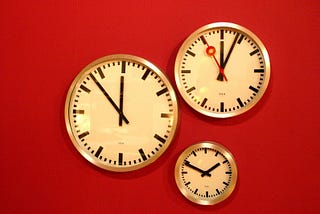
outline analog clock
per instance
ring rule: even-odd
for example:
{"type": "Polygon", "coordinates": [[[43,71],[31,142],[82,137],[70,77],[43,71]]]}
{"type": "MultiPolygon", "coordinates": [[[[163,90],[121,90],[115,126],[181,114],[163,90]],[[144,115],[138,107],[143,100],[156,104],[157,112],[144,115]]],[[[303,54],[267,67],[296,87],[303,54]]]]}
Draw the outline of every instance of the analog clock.
{"type": "Polygon", "coordinates": [[[235,187],[237,179],[237,169],[235,160],[228,149],[217,143],[208,141],[204,141],[197,144],[192,145],[182,152],[177,161],[175,167],[175,180],[178,187],[181,192],[186,198],[195,203],[202,205],[211,205],[216,204],[226,199],[233,191],[235,187]]]}
{"type": "Polygon", "coordinates": [[[97,166],[110,171],[132,171],[143,167],[155,161],[168,147],[173,139],[178,122],[178,109],[176,95],[168,79],[156,66],[146,60],[136,56],[128,55],[111,55],[99,59],[86,66],[77,76],[72,83],[67,95],[65,107],[65,120],[68,133],[75,147],[85,159],[97,166]]]}
{"type": "Polygon", "coordinates": [[[244,113],[254,106],[262,97],[267,87],[270,76],[270,66],[269,57],[266,48],[256,35],[247,29],[241,26],[232,23],[220,22],[204,26],[192,33],[184,42],[178,52],[175,63],[175,78],[178,89],[183,98],[192,108],[201,113],[210,117],[223,118],[235,116],[244,113]]]}

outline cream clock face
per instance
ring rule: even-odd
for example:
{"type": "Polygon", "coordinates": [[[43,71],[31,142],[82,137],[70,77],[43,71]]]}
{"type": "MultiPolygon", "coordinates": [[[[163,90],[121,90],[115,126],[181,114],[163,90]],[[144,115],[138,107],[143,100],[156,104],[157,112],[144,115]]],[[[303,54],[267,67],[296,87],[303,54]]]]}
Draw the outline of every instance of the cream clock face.
{"type": "Polygon", "coordinates": [[[175,62],[175,78],[178,89],[183,98],[192,108],[201,113],[210,117],[223,118],[235,116],[243,113],[247,111],[251,108],[260,100],[266,89],[270,78],[270,66],[269,57],[266,49],[257,36],[247,29],[235,24],[222,22],[207,25],[197,30],[187,38],[179,50],[175,62]]]}
{"type": "Polygon", "coordinates": [[[68,92],[65,107],[65,122],[70,137],[74,145],[84,158],[95,165],[106,170],[122,172],[135,170],[143,167],[155,161],[167,148],[173,139],[178,122],[178,109],[176,96],[170,83],[164,74],[155,66],[146,60],[132,55],[110,55],[94,61],[83,69],[74,80],[68,92]]]}
{"type": "Polygon", "coordinates": [[[176,163],[175,170],[175,180],[178,187],[181,192],[186,198],[195,203],[202,205],[211,205],[216,204],[226,199],[233,191],[235,187],[237,179],[237,169],[235,161],[230,151],[221,145],[214,142],[207,141],[196,144],[189,147],[181,154],[176,163]]]}

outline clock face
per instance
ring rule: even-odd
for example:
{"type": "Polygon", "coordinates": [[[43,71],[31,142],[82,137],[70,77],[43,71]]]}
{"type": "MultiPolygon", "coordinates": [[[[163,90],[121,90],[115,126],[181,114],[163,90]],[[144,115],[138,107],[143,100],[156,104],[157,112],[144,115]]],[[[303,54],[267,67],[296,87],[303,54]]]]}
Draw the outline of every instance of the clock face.
{"type": "Polygon", "coordinates": [[[170,82],[160,70],[152,64],[144,59],[130,55],[111,55],[97,60],[85,67],[74,80],[68,92],[65,108],[65,119],[68,132],[73,143],[82,156],[95,165],[104,169],[112,171],[132,171],[143,167],[155,161],[169,146],[174,136],[178,121],[178,109],[176,96],[170,82]]]}
{"type": "Polygon", "coordinates": [[[224,118],[238,115],[245,112],[254,106],[260,100],[266,89],[269,81],[270,73],[270,64],[268,54],[266,49],[262,43],[253,33],[241,26],[230,23],[214,23],[205,26],[197,30],[188,37],[179,50],[177,56],[175,64],[175,78],[179,91],[183,98],[192,108],[201,113],[211,117],[224,118]]]}
{"type": "Polygon", "coordinates": [[[226,148],[219,144],[212,142],[201,142],[201,143],[190,146],[181,154],[176,163],[175,170],[175,178],[177,186],[183,195],[192,202],[203,205],[212,205],[220,202],[226,199],[231,194],[235,187],[237,179],[237,169],[235,161],[231,153],[226,148]]]}

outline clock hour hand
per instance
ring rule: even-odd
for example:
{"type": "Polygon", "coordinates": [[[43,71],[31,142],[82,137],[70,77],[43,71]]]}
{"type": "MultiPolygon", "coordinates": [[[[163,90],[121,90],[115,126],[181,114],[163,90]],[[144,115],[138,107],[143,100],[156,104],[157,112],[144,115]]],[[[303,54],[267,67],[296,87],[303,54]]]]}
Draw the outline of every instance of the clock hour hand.
{"type": "Polygon", "coordinates": [[[90,76],[91,77],[98,87],[102,92],[108,100],[118,113],[119,115],[125,122],[127,125],[129,122],[127,118],[126,118],[121,109],[120,110],[118,106],[117,106],[113,100],[103,87],[94,76],[92,73],[89,74],[90,76]]]}
{"type": "MultiPolygon", "coordinates": [[[[204,44],[205,43],[207,46],[206,51],[207,55],[213,58],[219,69],[219,76],[223,77],[222,78],[221,82],[224,78],[227,82],[228,81],[226,76],[225,76],[223,67],[219,63],[216,58],[215,55],[216,50],[215,47],[209,45],[204,36],[202,36],[200,37],[204,44]]],[[[219,78],[218,80],[220,80],[219,78]]]]}
{"type": "Polygon", "coordinates": [[[207,170],[202,173],[201,176],[202,177],[206,176],[206,175],[210,177],[212,175],[209,173],[221,165],[222,164],[218,163],[216,164],[207,170]]]}
{"type": "Polygon", "coordinates": [[[205,174],[209,176],[210,178],[211,174],[207,173],[205,173],[207,172],[193,165],[188,161],[185,160],[185,165],[203,174],[205,174]]]}

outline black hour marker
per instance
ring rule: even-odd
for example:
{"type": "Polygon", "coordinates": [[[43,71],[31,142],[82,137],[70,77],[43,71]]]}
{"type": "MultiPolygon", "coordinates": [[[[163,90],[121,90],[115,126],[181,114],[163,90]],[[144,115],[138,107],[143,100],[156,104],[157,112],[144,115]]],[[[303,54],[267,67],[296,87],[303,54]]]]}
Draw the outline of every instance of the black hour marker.
{"type": "Polygon", "coordinates": [[[254,69],[254,73],[264,73],[264,69],[254,69]]]}
{"type": "Polygon", "coordinates": [[[147,160],[147,158],[142,148],[138,150],[140,154],[140,155],[145,162],[147,160]]]}
{"type": "Polygon", "coordinates": [[[154,136],[155,140],[156,139],[162,143],[165,143],[166,141],[166,139],[165,139],[160,136],[156,134],[154,136]]]}
{"type": "Polygon", "coordinates": [[[122,63],[121,68],[121,73],[125,73],[126,71],[126,63],[127,62],[123,61],[122,61],[121,65],[122,63]]]}
{"type": "Polygon", "coordinates": [[[226,182],[223,182],[224,185],[228,186],[230,185],[226,182]]]}
{"type": "Polygon", "coordinates": [[[206,197],[209,197],[209,194],[207,190],[206,193],[206,197]]]}
{"type": "Polygon", "coordinates": [[[244,37],[244,35],[242,34],[239,39],[237,43],[240,44],[242,41],[244,37]]]}
{"type": "Polygon", "coordinates": [[[194,194],[197,194],[198,190],[197,188],[194,192],[194,194]]]}
{"type": "Polygon", "coordinates": [[[226,172],[224,173],[226,174],[232,174],[232,172],[230,171],[226,172]]]}
{"type": "Polygon", "coordinates": [[[208,99],[206,98],[204,98],[201,104],[201,108],[202,106],[203,108],[206,103],[208,99]]]}
{"type": "Polygon", "coordinates": [[[187,186],[192,182],[188,181],[190,182],[185,183],[186,187],[187,186]]]}
{"type": "Polygon", "coordinates": [[[81,110],[73,109],[73,113],[76,114],[84,114],[84,110],[81,110]]]}
{"type": "Polygon", "coordinates": [[[186,171],[182,171],[181,174],[184,175],[184,174],[188,174],[188,172],[186,171]]]}
{"type": "Polygon", "coordinates": [[[192,154],[196,157],[197,156],[195,152],[196,151],[192,151],[192,154]]]}
{"type": "Polygon", "coordinates": [[[221,102],[220,105],[220,112],[224,112],[224,102],[221,102]]]}
{"type": "Polygon", "coordinates": [[[101,145],[96,152],[95,154],[95,158],[96,156],[98,158],[101,153],[103,149],[103,148],[101,145]]]}
{"type": "Polygon", "coordinates": [[[191,73],[191,70],[182,70],[181,73],[191,73]]]}
{"type": "Polygon", "coordinates": [[[82,90],[88,93],[90,93],[91,90],[89,89],[85,86],[81,84],[80,87],[82,90]]]}
{"type": "Polygon", "coordinates": [[[193,57],[195,57],[196,54],[192,52],[189,50],[187,50],[186,53],[193,57]]]}
{"type": "Polygon", "coordinates": [[[161,113],[161,118],[168,118],[172,117],[172,114],[168,113],[161,113]]]}
{"type": "Polygon", "coordinates": [[[220,194],[220,192],[217,188],[216,190],[217,194],[220,194]]]}
{"type": "Polygon", "coordinates": [[[156,93],[157,95],[158,96],[159,96],[167,92],[168,90],[168,88],[164,88],[162,89],[156,93]]]}
{"type": "Polygon", "coordinates": [[[119,153],[118,156],[118,164],[121,165],[123,164],[123,153],[119,153]]]}
{"type": "Polygon", "coordinates": [[[146,80],[146,79],[148,76],[151,70],[149,69],[148,68],[144,74],[143,73],[142,80],[146,80]]]}
{"type": "Polygon", "coordinates": [[[218,150],[215,154],[216,158],[217,157],[219,153],[218,150]]]}
{"type": "Polygon", "coordinates": [[[207,43],[207,42],[203,35],[201,36],[200,37],[200,38],[204,45],[208,44],[207,43]]]}
{"type": "Polygon", "coordinates": [[[239,98],[237,98],[237,102],[239,103],[240,107],[243,107],[244,105],[241,99],[239,98]]]}
{"type": "Polygon", "coordinates": [[[250,54],[250,56],[252,56],[260,51],[258,50],[260,49],[257,49],[253,50],[250,54]]]}
{"type": "Polygon", "coordinates": [[[81,139],[90,134],[89,133],[88,131],[84,132],[82,134],[78,135],[79,139],[81,139]]]}
{"type": "Polygon", "coordinates": [[[102,80],[103,79],[105,78],[103,71],[102,73],[102,71],[101,67],[98,67],[97,70],[102,80]]]}
{"type": "Polygon", "coordinates": [[[187,88],[186,92],[189,93],[197,88],[193,87],[192,87],[188,89],[187,88]]]}
{"type": "Polygon", "coordinates": [[[252,86],[250,86],[249,89],[256,93],[258,93],[259,90],[256,88],[252,86]]]}
{"type": "Polygon", "coordinates": [[[224,40],[224,30],[221,30],[220,33],[220,40],[224,40]]]}

